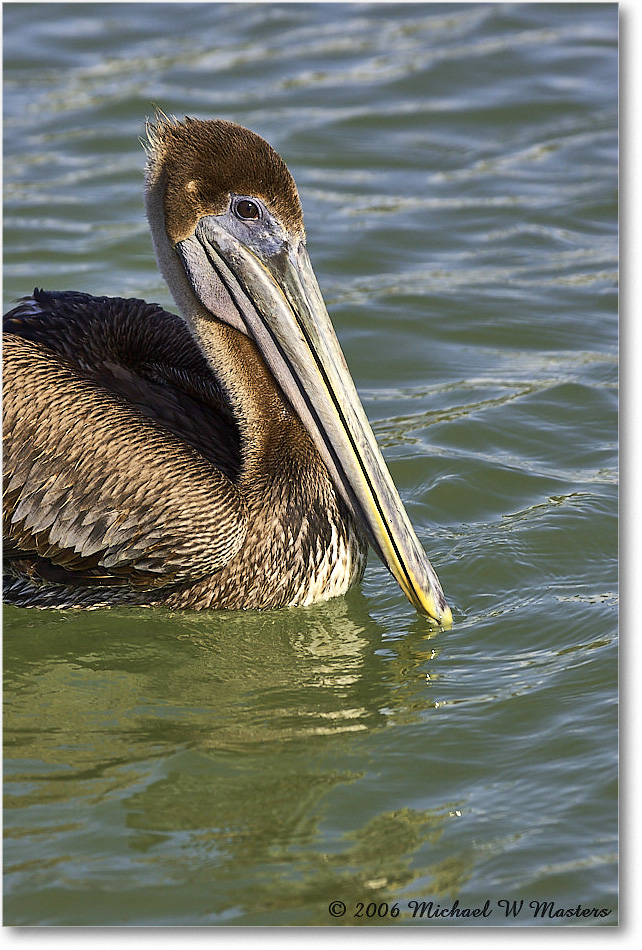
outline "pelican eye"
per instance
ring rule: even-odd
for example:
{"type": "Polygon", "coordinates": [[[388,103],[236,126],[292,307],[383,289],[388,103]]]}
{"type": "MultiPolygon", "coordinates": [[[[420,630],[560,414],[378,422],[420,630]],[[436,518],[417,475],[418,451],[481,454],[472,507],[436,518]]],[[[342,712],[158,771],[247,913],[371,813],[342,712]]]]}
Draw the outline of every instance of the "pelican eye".
{"type": "Polygon", "coordinates": [[[237,217],[244,220],[249,220],[261,218],[261,212],[258,204],[248,199],[241,199],[235,204],[234,211],[237,217]]]}

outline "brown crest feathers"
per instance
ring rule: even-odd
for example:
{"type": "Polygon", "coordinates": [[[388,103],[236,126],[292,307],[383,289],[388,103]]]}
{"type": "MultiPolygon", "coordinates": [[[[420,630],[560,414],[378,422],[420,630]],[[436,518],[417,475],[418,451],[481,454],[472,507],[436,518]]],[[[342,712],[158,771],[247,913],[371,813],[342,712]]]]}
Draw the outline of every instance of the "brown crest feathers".
{"type": "Polygon", "coordinates": [[[260,198],[291,235],[304,237],[302,212],[296,185],[283,159],[264,139],[240,125],[224,120],[200,120],[186,117],[185,121],[178,122],[157,111],[156,122],[147,124],[148,151],[149,157],[147,171],[148,186],[162,177],[164,184],[164,210],[166,231],[173,244],[192,234],[200,218],[208,214],[224,213],[228,209],[230,194],[245,195],[260,198]]]}

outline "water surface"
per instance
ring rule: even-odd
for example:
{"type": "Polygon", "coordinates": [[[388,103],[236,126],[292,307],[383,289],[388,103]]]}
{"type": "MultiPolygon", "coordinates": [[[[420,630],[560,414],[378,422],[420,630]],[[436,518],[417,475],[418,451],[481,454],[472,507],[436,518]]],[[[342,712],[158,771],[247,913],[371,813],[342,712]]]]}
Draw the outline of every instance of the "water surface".
{"type": "Polygon", "coordinates": [[[4,6],[5,305],[38,286],[142,298],[173,306],[153,259],[142,203],[142,128],[155,103],[168,113],[233,119],[259,132],[281,152],[296,177],[303,202],[311,257],[361,396],[422,542],[438,571],[456,618],[452,629],[434,634],[373,555],[362,585],[339,600],[305,609],[259,613],[198,614],[137,610],[56,613],[5,608],[5,924],[458,925],[466,920],[412,919],[412,900],[493,910],[480,924],[559,926],[616,923],[617,349],[617,8],[615,4],[267,4],[12,4],[4,6]],[[603,918],[535,918],[530,901],[610,911],[603,918]],[[505,918],[499,900],[525,901],[518,918],[505,918]],[[341,900],[346,916],[331,917],[329,904],[341,900]],[[390,909],[387,916],[365,917],[368,906],[390,909]]]}

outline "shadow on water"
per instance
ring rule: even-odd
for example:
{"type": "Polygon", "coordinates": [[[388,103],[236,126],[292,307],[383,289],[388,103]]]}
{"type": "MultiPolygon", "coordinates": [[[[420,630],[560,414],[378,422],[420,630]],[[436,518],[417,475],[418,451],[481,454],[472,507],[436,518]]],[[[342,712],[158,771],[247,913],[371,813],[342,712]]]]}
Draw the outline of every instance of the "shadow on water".
{"type": "MultiPolygon", "coordinates": [[[[359,779],[377,764],[359,740],[385,730],[397,715],[407,724],[419,719],[423,708],[410,684],[427,679],[426,666],[436,654],[436,633],[417,617],[395,640],[385,639],[382,625],[367,614],[364,596],[357,590],[345,598],[301,610],[214,614],[116,610],[62,613],[6,609],[11,619],[5,638],[7,887],[19,894],[5,906],[9,921],[20,923],[20,879],[36,867],[44,923],[101,923],[101,913],[127,921],[129,897],[118,884],[117,867],[126,864],[130,891],[134,873],[143,891],[163,886],[163,907],[152,912],[153,922],[199,919],[212,922],[269,922],[270,912],[278,910],[280,923],[292,912],[292,922],[327,923],[329,900],[386,901],[420,874],[412,866],[413,855],[423,845],[438,838],[457,807],[387,809],[359,821],[359,779]],[[327,799],[331,792],[343,800],[331,821],[345,824],[343,832],[327,841],[327,799]],[[108,892],[101,911],[81,901],[90,879],[108,892]],[[167,900],[168,883],[182,892],[192,887],[187,910],[167,900]],[[96,858],[105,834],[113,836],[108,864],[96,858]],[[46,855],[51,844],[56,854],[49,867],[46,855]],[[69,838],[69,851],[60,847],[60,838],[69,838]]],[[[449,860],[435,864],[432,892],[457,891],[466,870],[449,860]]]]}

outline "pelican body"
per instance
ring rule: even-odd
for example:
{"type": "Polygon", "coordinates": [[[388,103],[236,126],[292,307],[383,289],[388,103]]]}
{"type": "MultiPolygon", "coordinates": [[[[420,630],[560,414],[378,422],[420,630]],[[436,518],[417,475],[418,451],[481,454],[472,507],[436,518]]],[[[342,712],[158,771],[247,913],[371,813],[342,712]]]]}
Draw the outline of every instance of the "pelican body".
{"type": "Polygon", "coordinates": [[[180,311],[179,317],[145,301],[36,290],[4,318],[4,599],[19,606],[84,607],[130,604],[176,608],[271,608],[302,605],[340,595],[362,578],[370,543],[418,611],[442,624],[452,621],[436,574],[417,539],[378,448],[335,335],[307,254],[301,207],[294,181],[281,157],[259,135],[223,120],[176,122],[160,116],[148,129],[146,208],[158,263],[180,311]]]}

